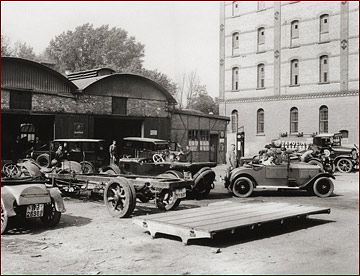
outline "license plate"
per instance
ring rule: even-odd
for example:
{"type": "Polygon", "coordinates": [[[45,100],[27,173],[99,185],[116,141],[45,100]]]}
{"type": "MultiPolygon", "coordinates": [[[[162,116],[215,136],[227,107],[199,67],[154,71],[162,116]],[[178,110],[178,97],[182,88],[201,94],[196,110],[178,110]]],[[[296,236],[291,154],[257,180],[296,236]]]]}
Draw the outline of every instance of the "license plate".
{"type": "Polygon", "coordinates": [[[185,198],[186,196],[186,188],[181,188],[183,189],[177,189],[175,190],[175,194],[177,198],[185,198]]]}
{"type": "Polygon", "coordinates": [[[27,206],[26,213],[26,218],[30,218],[41,217],[44,215],[44,204],[33,204],[35,205],[31,205],[27,206]]]}

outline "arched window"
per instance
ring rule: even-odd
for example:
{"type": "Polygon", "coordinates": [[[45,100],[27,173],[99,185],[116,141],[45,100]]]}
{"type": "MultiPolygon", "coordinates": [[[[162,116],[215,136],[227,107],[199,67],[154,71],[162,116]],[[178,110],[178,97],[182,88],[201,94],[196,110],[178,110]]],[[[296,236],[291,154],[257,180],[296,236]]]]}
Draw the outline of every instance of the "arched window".
{"type": "Polygon", "coordinates": [[[290,133],[298,133],[298,109],[296,107],[292,107],[290,111],[290,133]]]}
{"type": "Polygon", "coordinates": [[[320,16],[320,33],[328,33],[329,31],[329,16],[328,14],[324,14],[320,16]]]}
{"type": "Polygon", "coordinates": [[[324,105],[320,107],[319,112],[319,133],[328,133],[328,110],[327,106],[324,105]]]}
{"type": "Polygon", "coordinates": [[[231,124],[232,132],[235,133],[237,132],[238,128],[238,112],[237,110],[233,110],[231,116],[231,124]]]}
{"type": "Polygon", "coordinates": [[[299,63],[297,59],[293,59],[292,61],[291,59],[291,64],[290,73],[291,71],[290,85],[299,85],[299,63]]]}
{"type": "Polygon", "coordinates": [[[239,69],[238,67],[234,67],[232,70],[232,90],[236,91],[239,90],[239,69]]]}
{"type": "Polygon", "coordinates": [[[257,67],[257,88],[265,88],[265,68],[264,64],[259,64],[257,67]]]}
{"type": "Polygon", "coordinates": [[[295,20],[291,22],[291,39],[294,39],[299,38],[299,21],[297,20],[295,20]]]}
{"type": "Polygon", "coordinates": [[[265,28],[263,27],[259,28],[258,29],[257,33],[258,35],[258,45],[265,44],[265,28]]]}
{"type": "Polygon", "coordinates": [[[232,43],[233,49],[235,49],[239,48],[239,33],[237,32],[233,34],[232,37],[232,43]]]}
{"type": "Polygon", "coordinates": [[[319,64],[320,72],[320,77],[319,82],[321,83],[325,83],[329,82],[329,77],[328,70],[329,72],[328,61],[328,56],[326,55],[324,55],[320,57],[320,66],[319,64]]]}
{"type": "Polygon", "coordinates": [[[258,109],[257,114],[257,134],[263,134],[264,132],[264,110],[262,109],[258,109]]]}
{"type": "Polygon", "coordinates": [[[238,1],[233,1],[232,6],[232,15],[235,16],[239,14],[239,5],[238,1]]]}

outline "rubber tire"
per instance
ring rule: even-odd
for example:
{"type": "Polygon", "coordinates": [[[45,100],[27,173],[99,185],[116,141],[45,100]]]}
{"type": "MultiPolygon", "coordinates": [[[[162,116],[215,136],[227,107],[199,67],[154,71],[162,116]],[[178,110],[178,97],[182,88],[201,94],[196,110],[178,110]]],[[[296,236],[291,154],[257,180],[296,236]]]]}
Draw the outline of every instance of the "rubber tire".
{"type": "Polygon", "coordinates": [[[6,233],[8,229],[9,223],[9,219],[7,215],[7,213],[5,207],[3,203],[3,200],[1,200],[1,234],[6,233]]]}
{"type": "Polygon", "coordinates": [[[203,170],[199,175],[195,175],[193,191],[192,191],[196,199],[202,199],[206,197],[210,192],[212,188],[212,185],[215,179],[215,172],[214,172],[209,168],[210,169],[203,170]],[[212,183],[206,183],[205,181],[207,179],[211,181],[207,181],[212,183]],[[204,172],[208,172],[207,174],[202,176],[202,175],[204,172]],[[199,190],[197,189],[200,187],[204,187],[203,189],[199,190]],[[200,183],[200,181],[203,181],[203,184],[200,183]],[[213,175],[208,175],[211,174],[213,175]]]}
{"type": "Polygon", "coordinates": [[[41,222],[48,227],[52,227],[56,226],[59,222],[61,217],[61,212],[58,212],[56,209],[54,201],[52,199],[51,204],[49,204],[45,205],[44,216],[40,218],[41,222]]]}
{"type": "Polygon", "coordinates": [[[35,162],[41,167],[46,168],[50,166],[50,158],[49,154],[43,153],[45,154],[41,154],[37,157],[35,162]],[[42,163],[43,162],[45,163],[42,163]]]}
{"type": "Polygon", "coordinates": [[[324,169],[322,163],[319,161],[315,160],[311,160],[307,163],[313,165],[318,165],[321,169],[322,171],[324,169]]]}
{"type": "Polygon", "coordinates": [[[236,197],[244,198],[249,197],[252,193],[254,189],[254,186],[252,182],[249,178],[245,177],[239,177],[235,179],[232,186],[232,191],[236,197]],[[248,186],[246,187],[245,185],[245,191],[238,191],[238,190],[237,186],[243,182],[248,186]]]}
{"type": "Polygon", "coordinates": [[[107,208],[110,214],[114,217],[118,218],[129,217],[135,209],[136,203],[136,192],[134,186],[130,184],[128,180],[124,178],[120,177],[108,183],[107,184],[104,191],[104,201],[107,208]],[[118,208],[117,209],[118,205],[114,206],[114,203],[111,203],[110,197],[113,197],[113,188],[120,187],[124,193],[124,198],[123,207],[118,208]]]}
{"type": "Polygon", "coordinates": [[[345,173],[349,173],[351,172],[353,168],[353,164],[352,164],[351,160],[350,160],[346,158],[340,158],[337,163],[337,168],[340,172],[345,173]],[[340,162],[344,162],[348,164],[347,169],[346,168],[344,171],[343,166],[341,166],[340,162]]]}
{"type": "Polygon", "coordinates": [[[167,211],[176,209],[179,205],[181,201],[181,199],[172,200],[171,202],[165,201],[165,198],[170,195],[170,197],[174,198],[175,197],[175,193],[176,192],[165,189],[163,189],[156,200],[156,204],[159,209],[167,211]]]}
{"type": "Polygon", "coordinates": [[[328,197],[332,194],[334,190],[334,186],[332,180],[326,177],[320,177],[314,182],[313,187],[313,191],[316,196],[323,198],[328,197]],[[325,184],[325,188],[324,186],[325,184]]]}
{"type": "Polygon", "coordinates": [[[86,174],[95,173],[95,169],[93,165],[90,162],[86,161],[82,161],[80,162],[82,173],[86,174]]]}

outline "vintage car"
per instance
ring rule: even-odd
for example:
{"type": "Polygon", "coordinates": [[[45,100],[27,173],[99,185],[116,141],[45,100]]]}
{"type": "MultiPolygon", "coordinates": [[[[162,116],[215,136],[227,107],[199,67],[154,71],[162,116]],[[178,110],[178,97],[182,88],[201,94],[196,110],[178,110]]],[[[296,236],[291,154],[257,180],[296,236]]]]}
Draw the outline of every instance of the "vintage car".
{"type": "Polygon", "coordinates": [[[330,134],[322,134],[316,135],[313,139],[313,146],[317,147],[320,152],[326,156],[330,157],[333,161],[337,169],[341,172],[349,173],[354,169],[359,169],[359,151],[357,146],[351,147],[346,147],[341,145],[342,136],[341,133],[330,134]]]}
{"type": "MultiPolygon", "coordinates": [[[[297,163],[291,162],[288,156],[287,160],[277,165],[273,164],[269,165],[263,164],[255,164],[251,162],[240,167],[234,169],[230,172],[230,176],[225,178],[225,187],[229,189],[236,197],[247,197],[251,195],[254,190],[264,190],[269,189],[274,190],[305,190],[320,197],[328,197],[333,193],[334,187],[332,180],[330,178],[335,179],[333,175],[325,172],[318,166],[305,163],[297,163]]],[[[289,156],[290,152],[286,152],[289,156]]]]}
{"type": "Polygon", "coordinates": [[[17,216],[27,219],[30,218],[39,218],[44,225],[51,227],[57,225],[61,217],[61,213],[65,212],[64,204],[59,189],[47,185],[46,181],[42,179],[40,170],[38,166],[32,162],[26,161],[22,163],[19,163],[18,174],[17,176],[7,177],[4,172],[2,172],[1,181],[1,234],[5,233],[10,227],[9,218],[17,216]]]}
{"type": "Polygon", "coordinates": [[[124,146],[123,150],[124,156],[119,161],[120,172],[123,174],[144,175],[155,176],[159,175],[172,178],[177,178],[194,179],[194,184],[188,190],[188,195],[192,197],[201,198],[206,197],[214,187],[215,173],[211,168],[216,166],[216,162],[180,162],[181,158],[175,158],[182,153],[169,150],[169,143],[164,140],[147,138],[133,137],[128,137],[124,139],[124,146]]]}
{"type": "Polygon", "coordinates": [[[41,154],[36,158],[36,162],[43,167],[49,167],[53,165],[54,160],[56,151],[60,144],[63,148],[64,158],[69,161],[75,161],[81,164],[83,173],[90,173],[97,172],[100,168],[102,169],[109,164],[109,159],[106,154],[104,147],[105,140],[99,139],[54,139],[50,144],[50,149],[48,153],[41,154]]]}

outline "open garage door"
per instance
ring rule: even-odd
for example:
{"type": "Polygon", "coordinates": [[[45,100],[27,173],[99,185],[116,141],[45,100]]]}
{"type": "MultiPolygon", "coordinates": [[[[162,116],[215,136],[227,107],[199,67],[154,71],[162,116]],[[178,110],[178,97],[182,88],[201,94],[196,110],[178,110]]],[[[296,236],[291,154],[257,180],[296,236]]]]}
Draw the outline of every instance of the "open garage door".
{"type": "Polygon", "coordinates": [[[32,147],[37,148],[43,144],[48,144],[49,141],[53,140],[54,128],[54,116],[50,115],[43,115],[13,114],[1,113],[1,160],[10,160],[14,159],[14,161],[19,158],[24,158],[27,152],[32,147]],[[15,140],[20,139],[18,143],[15,140]]]}
{"type": "Polygon", "coordinates": [[[121,154],[122,145],[122,141],[124,137],[141,137],[142,120],[129,119],[109,118],[94,118],[94,138],[102,139],[106,140],[105,145],[107,149],[113,140],[116,140],[118,145],[118,154],[121,154]]]}

